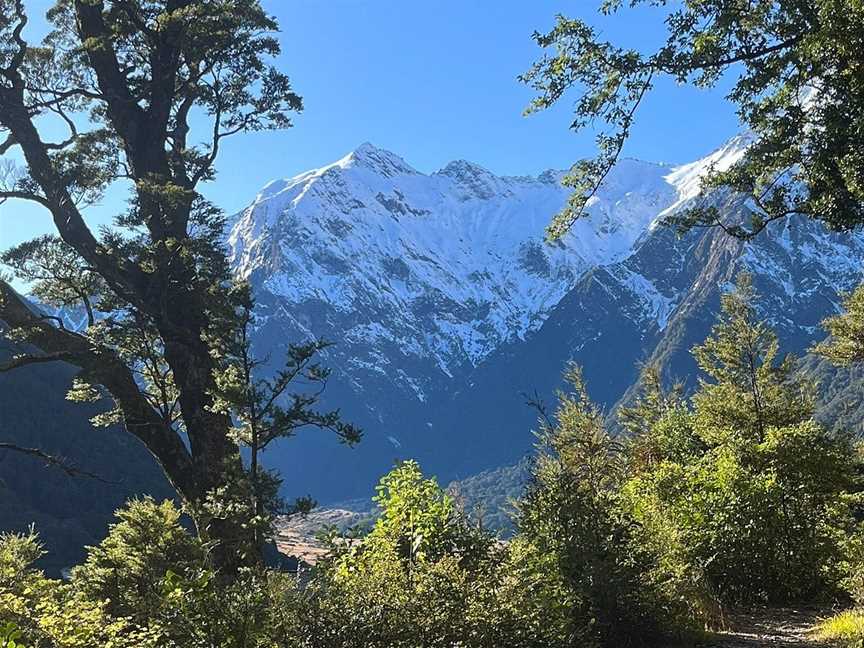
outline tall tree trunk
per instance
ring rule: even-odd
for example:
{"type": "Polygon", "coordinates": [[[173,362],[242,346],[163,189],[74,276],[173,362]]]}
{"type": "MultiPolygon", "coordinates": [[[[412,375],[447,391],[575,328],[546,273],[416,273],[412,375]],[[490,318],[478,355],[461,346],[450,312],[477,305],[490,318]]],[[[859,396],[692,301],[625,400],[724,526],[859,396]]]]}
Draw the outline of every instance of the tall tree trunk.
{"type": "Polygon", "coordinates": [[[27,63],[34,51],[25,41],[27,18],[23,0],[16,0],[0,10],[4,28],[0,38],[0,128],[6,136],[0,148],[20,147],[30,176],[0,191],[0,198],[33,200],[49,211],[61,239],[85,261],[89,271],[103,279],[108,300],[146,324],[145,334],[161,339],[159,363],[166,363],[178,395],[165,413],[139,383],[141,357],[115,340],[78,334],[53,326],[40,317],[0,279],[0,318],[14,327],[26,327],[30,342],[52,356],[80,367],[89,383],[102,385],[112,396],[129,432],[141,440],[157,459],[182,498],[191,506],[201,536],[214,542],[213,562],[228,573],[253,558],[257,548],[245,523],[208,506],[211,497],[234,496],[234,479],[246,479],[237,445],[230,437],[232,417],[214,407],[220,344],[233,333],[226,286],[231,279],[214,233],[221,221],[215,210],[196,212],[198,183],[211,179],[220,141],[236,133],[288,126],[287,113],[302,106],[285,77],[261,59],[279,50],[267,35],[276,25],[256,3],[212,3],[205,0],[168,0],[164,2],[77,0],[57,3],[53,19],[61,30],[74,26],[73,43],[46,41],[37,66],[27,63]],[[131,181],[133,201],[127,216],[136,234],[119,243],[111,237],[97,237],[87,225],[75,199],[97,196],[120,177],[131,181]],[[59,144],[42,142],[37,126],[40,115],[59,115],[72,132],[69,139],[59,144]],[[211,118],[211,137],[201,146],[187,144],[189,112],[196,107],[211,118]],[[92,142],[80,131],[83,111],[90,109],[92,142]],[[225,322],[213,327],[214,301],[223,300],[225,322]],[[178,430],[174,405],[178,403],[185,436],[178,430]]]}

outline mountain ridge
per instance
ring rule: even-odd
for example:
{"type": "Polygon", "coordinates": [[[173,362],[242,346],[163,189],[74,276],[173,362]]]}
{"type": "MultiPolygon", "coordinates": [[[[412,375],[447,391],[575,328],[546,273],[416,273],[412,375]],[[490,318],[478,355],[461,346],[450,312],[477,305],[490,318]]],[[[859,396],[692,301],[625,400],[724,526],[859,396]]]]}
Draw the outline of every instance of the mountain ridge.
{"type": "Polygon", "coordinates": [[[699,180],[708,170],[727,168],[739,158],[750,139],[745,133],[695,163],[676,166],[624,159],[615,168],[572,231],[556,243],[545,242],[545,227],[569,196],[558,171],[546,171],[534,177],[499,177],[478,165],[459,159],[430,174],[421,173],[396,154],[366,144],[331,165],[267,185],[247,209],[235,216],[228,242],[237,274],[251,281],[259,300],[259,329],[255,337],[260,352],[276,358],[286,342],[316,335],[337,342],[325,360],[335,370],[328,401],[356,420],[368,431],[360,448],[343,458],[329,441],[307,437],[293,439],[273,452],[270,459],[279,469],[291,466],[286,488],[312,487],[326,499],[345,499],[368,489],[395,459],[414,457],[445,481],[516,460],[530,448],[533,414],[523,404],[523,393],[535,391],[551,400],[567,361],[583,364],[592,395],[610,410],[633,390],[640,362],[662,362],[667,375],[694,370],[686,352],[711,326],[721,292],[741,269],[752,270],[766,295],[765,316],[777,323],[793,351],[803,349],[819,335],[818,321],[839,306],[839,292],[852,287],[864,266],[864,240],[859,233],[843,239],[803,220],[773,225],[751,244],[731,239],[717,229],[694,231],[682,237],[660,224],[674,211],[709,199],[733,220],[747,218],[747,201],[722,193],[701,197],[699,180]],[[802,312],[799,323],[786,320],[793,305],[802,312]]]}
{"type": "MultiPolygon", "coordinates": [[[[445,482],[514,463],[531,450],[535,413],[524,405],[525,395],[535,393],[551,404],[568,362],[582,365],[592,397],[610,412],[634,396],[641,363],[658,363],[668,380],[697,375],[688,350],[710,330],[722,292],[742,269],[753,272],[764,316],[777,328],[786,350],[801,352],[822,335],[819,322],[838,308],[841,292],[857,284],[864,266],[864,237],[833,235],[814,222],[798,219],[774,224],[749,244],[729,237],[719,229],[695,230],[683,236],[659,224],[674,210],[708,199],[729,219],[747,218],[747,201],[722,193],[700,198],[695,181],[712,166],[732,164],[748,140],[742,136],[695,163],[677,166],[622,159],[572,235],[551,245],[544,238],[546,223],[568,198],[559,171],[528,178],[498,177],[477,165],[457,160],[430,174],[421,173],[397,155],[366,144],[331,165],[267,184],[247,208],[232,219],[227,241],[235,273],[251,282],[257,298],[254,350],[274,371],[289,344],[315,337],[334,341],[322,361],[333,370],[324,402],[366,430],[364,442],[350,451],[324,433],[307,432],[277,444],[264,455],[265,464],[282,472],[287,496],[309,495],[327,503],[369,494],[377,478],[400,459],[414,458],[445,482]]],[[[849,382],[840,376],[831,379],[837,390],[849,382]]],[[[76,313],[61,314],[74,329],[76,313]]]]}

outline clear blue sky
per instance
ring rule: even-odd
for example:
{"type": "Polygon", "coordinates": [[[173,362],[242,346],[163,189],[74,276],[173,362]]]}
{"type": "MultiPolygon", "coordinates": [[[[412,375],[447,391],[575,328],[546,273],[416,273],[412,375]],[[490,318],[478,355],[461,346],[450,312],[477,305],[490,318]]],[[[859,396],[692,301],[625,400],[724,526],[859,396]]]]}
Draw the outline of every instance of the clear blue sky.
{"type": "MultiPolygon", "coordinates": [[[[597,0],[262,0],[266,8],[280,19],[283,54],[279,62],[305,100],[305,109],[290,131],[239,136],[223,147],[217,179],[204,192],[230,214],[244,207],[266,182],[334,161],[365,141],[396,152],[421,171],[432,172],[453,159],[465,158],[500,174],[536,174],[548,168],[566,168],[578,158],[593,154],[592,135],[569,133],[569,102],[550,112],[526,118],[521,115],[532,93],[515,79],[541,54],[530,34],[550,28],[557,13],[590,17],[610,37],[637,47],[651,47],[663,35],[654,10],[644,9],[611,19],[594,19],[597,0]]],[[[711,151],[739,129],[732,107],[723,98],[723,90],[704,92],[663,83],[646,101],[625,154],[643,159],[676,163],[691,161],[711,151]]],[[[0,249],[53,229],[48,216],[35,208],[10,202],[0,207],[0,249]]],[[[123,192],[115,191],[87,215],[92,224],[101,224],[123,207],[123,192]]],[[[51,0],[24,0],[34,18],[43,15],[51,0]]],[[[34,19],[33,35],[45,25],[34,19]]]]}

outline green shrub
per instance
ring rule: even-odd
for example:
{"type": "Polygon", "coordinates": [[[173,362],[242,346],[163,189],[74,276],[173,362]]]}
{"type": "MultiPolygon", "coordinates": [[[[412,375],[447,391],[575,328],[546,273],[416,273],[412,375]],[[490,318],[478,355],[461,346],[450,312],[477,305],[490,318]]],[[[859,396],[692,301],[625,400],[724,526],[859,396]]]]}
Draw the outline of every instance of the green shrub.
{"type": "Polygon", "coordinates": [[[559,406],[554,418],[544,421],[541,429],[531,485],[518,505],[517,537],[532,546],[535,563],[541,574],[562,584],[561,609],[568,618],[569,634],[583,633],[588,636],[581,641],[592,641],[607,646],[652,645],[661,640],[675,622],[686,625],[687,606],[680,596],[654,579],[656,558],[649,547],[639,542],[639,528],[627,506],[622,489],[626,479],[626,459],[623,444],[606,432],[601,411],[587,400],[580,372],[572,368],[568,375],[573,393],[560,395],[559,406]]]}
{"type": "Polygon", "coordinates": [[[73,570],[72,577],[76,587],[91,599],[107,601],[109,611],[116,616],[147,620],[157,614],[164,601],[164,579],[169,572],[182,575],[203,569],[205,554],[198,540],[185,530],[180,522],[181,512],[168,500],[158,504],[149,498],[131,500],[126,507],[115,512],[118,521],[111,525],[107,537],[98,545],[89,548],[85,562],[73,570]]]}
{"type": "Polygon", "coordinates": [[[299,645],[288,641],[296,625],[292,607],[298,599],[295,579],[282,574],[246,568],[231,579],[222,578],[208,567],[203,546],[179,524],[180,514],[170,501],[159,504],[147,499],[130,502],[128,507],[117,512],[118,520],[101,545],[89,548],[87,562],[75,569],[70,583],[52,580],[30,566],[42,552],[35,535],[0,535],[0,634],[8,645],[0,644],[1,648],[11,648],[10,641],[31,648],[249,648],[299,645]]]}
{"type": "Polygon", "coordinates": [[[526,646],[567,646],[566,597],[562,584],[538,568],[537,561],[542,559],[531,546],[518,541],[507,545],[495,542],[492,536],[475,528],[434,480],[424,478],[416,463],[406,461],[381,480],[376,501],[382,513],[369,535],[349,545],[336,539],[336,556],[325,562],[293,608],[302,620],[296,634],[298,645],[326,648],[460,646],[475,648],[520,648],[526,646]]]}
{"type": "Polygon", "coordinates": [[[26,648],[23,644],[17,642],[21,639],[22,634],[19,628],[13,623],[10,622],[0,626],[0,648],[26,648]]]}
{"type": "MultiPolygon", "coordinates": [[[[624,490],[633,514],[642,529],[642,544],[652,547],[668,580],[701,590],[703,607],[710,610],[712,598],[726,604],[761,602],[779,603],[823,597],[837,598],[850,569],[851,548],[859,532],[853,515],[858,504],[858,456],[851,437],[827,431],[814,420],[810,386],[792,373],[792,358],[777,361],[778,343],[772,331],[756,318],[753,293],[745,276],[736,291],[723,297],[723,312],[709,339],[693,351],[705,376],[689,404],[680,399],[670,407],[655,408],[655,414],[630,445],[630,479],[624,490]]],[[[650,393],[638,406],[663,401],[650,393]]]]}
{"type": "Polygon", "coordinates": [[[141,627],[125,618],[113,618],[108,612],[104,602],[91,600],[68,584],[46,578],[42,572],[33,568],[32,564],[42,553],[35,534],[24,535],[0,534],[0,640],[5,641],[4,648],[23,646],[30,648],[88,648],[108,646],[115,648],[157,648],[165,645],[163,634],[157,630],[141,627]]]}
{"type": "Polygon", "coordinates": [[[186,648],[208,648],[215,646],[230,648],[251,648],[261,646],[294,646],[289,640],[296,626],[295,610],[292,604],[296,599],[296,582],[294,578],[275,572],[249,568],[243,570],[230,580],[221,579],[212,571],[205,569],[182,576],[169,571],[164,580],[164,600],[162,608],[155,616],[155,621],[176,646],[186,648]]]}

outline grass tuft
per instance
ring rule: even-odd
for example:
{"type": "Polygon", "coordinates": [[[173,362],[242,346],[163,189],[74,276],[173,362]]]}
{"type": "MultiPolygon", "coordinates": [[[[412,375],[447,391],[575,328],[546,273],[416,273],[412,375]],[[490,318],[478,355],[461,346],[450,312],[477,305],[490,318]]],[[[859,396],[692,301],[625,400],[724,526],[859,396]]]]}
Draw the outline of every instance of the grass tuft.
{"type": "Polygon", "coordinates": [[[819,623],[814,630],[814,637],[818,640],[846,646],[864,646],[864,609],[846,610],[819,623]]]}

